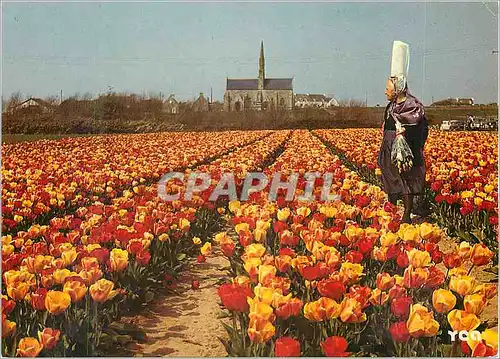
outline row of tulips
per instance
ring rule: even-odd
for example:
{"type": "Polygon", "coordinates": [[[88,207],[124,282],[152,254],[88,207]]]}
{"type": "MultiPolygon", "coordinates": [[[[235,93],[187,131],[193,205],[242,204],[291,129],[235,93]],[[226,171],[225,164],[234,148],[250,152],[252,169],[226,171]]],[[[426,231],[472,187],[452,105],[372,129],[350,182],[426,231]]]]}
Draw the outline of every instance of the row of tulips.
{"type": "Polygon", "coordinates": [[[386,196],[378,187],[363,183],[355,173],[348,170],[325,147],[319,140],[307,132],[295,131],[282,154],[270,170],[302,172],[313,168],[334,173],[333,191],[342,196],[340,201],[326,203],[287,201],[269,202],[264,194],[244,203],[231,201],[227,209],[235,230],[216,234],[214,240],[230,261],[234,276],[232,282],[224,284],[218,289],[218,294],[232,321],[226,326],[231,340],[225,343],[229,355],[264,356],[346,356],[351,355],[406,356],[484,356],[497,354],[498,334],[479,318],[489,300],[496,299],[497,289],[495,285],[477,282],[470,274],[473,269],[490,263],[493,254],[485,245],[463,242],[455,249],[445,253],[439,248],[445,238],[443,231],[431,224],[401,225],[395,208],[385,200],[386,196]],[[481,339],[475,337],[463,342],[452,342],[448,330],[479,330],[482,334],[481,339]]]}
{"type": "MultiPolygon", "coordinates": [[[[497,152],[498,140],[496,134],[476,132],[456,132],[450,133],[431,130],[424,152],[427,171],[428,188],[425,193],[432,201],[432,209],[433,217],[440,226],[447,228],[450,234],[473,243],[483,243],[493,250],[498,247],[497,235],[498,231],[498,156],[497,152]]],[[[345,155],[349,161],[357,165],[360,172],[380,175],[380,170],[377,166],[377,160],[382,134],[377,129],[349,129],[345,130],[318,130],[314,132],[324,141],[345,155]]]]}
{"type": "MultiPolygon", "coordinates": [[[[137,185],[106,205],[97,201],[85,207],[78,208],[74,214],[51,219],[48,225],[33,224],[28,230],[2,236],[3,282],[2,340],[4,354],[24,356],[51,355],[96,355],[112,343],[112,338],[103,333],[103,328],[126,312],[148,303],[160,287],[175,288],[176,274],[185,258],[200,251],[204,254],[209,250],[209,244],[203,240],[220,228],[221,223],[214,209],[207,205],[201,194],[188,201],[162,202],[157,195],[157,186],[137,185]]],[[[272,156],[287,138],[289,131],[282,131],[223,156],[214,168],[218,168],[221,163],[232,163],[239,166],[246,165],[251,169],[261,167],[268,158],[257,151],[264,148],[268,156],[272,156]]],[[[177,185],[170,181],[165,189],[169,192],[177,190],[177,185]]],[[[208,170],[204,164],[196,170],[208,170]]]]}
{"type": "Polygon", "coordinates": [[[54,216],[64,214],[69,209],[75,209],[92,201],[100,200],[106,202],[121,195],[123,189],[156,181],[167,172],[192,167],[256,140],[270,133],[270,131],[258,131],[250,132],[235,131],[226,133],[170,133],[104,136],[65,139],[54,141],[46,141],[26,142],[2,146],[2,232],[13,233],[18,230],[25,229],[32,223],[43,223],[54,216]]]}

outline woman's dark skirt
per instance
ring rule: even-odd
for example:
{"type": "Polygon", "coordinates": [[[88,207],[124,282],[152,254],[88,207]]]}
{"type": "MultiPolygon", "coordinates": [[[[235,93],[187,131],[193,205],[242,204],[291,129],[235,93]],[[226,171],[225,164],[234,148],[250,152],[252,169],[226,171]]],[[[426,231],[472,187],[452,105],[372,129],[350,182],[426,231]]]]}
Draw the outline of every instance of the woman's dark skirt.
{"type": "MultiPolygon", "coordinates": [[[[415,165],[407,172],[400,174],[396,166],[392,163],[391,156],[392,146],[396,135],[396,131],[385,130],[378,159],[378,164],[382,173],[382,182],[384,191],[388,194],[412,194],[416,195],[421,193],[424,189],[425,183],[426,170],[424,161],[420,164],[415,165]]],[[[414,150],[420,151],[420,158],[423,158],[423,148],[419,148],[414,150]]]]}

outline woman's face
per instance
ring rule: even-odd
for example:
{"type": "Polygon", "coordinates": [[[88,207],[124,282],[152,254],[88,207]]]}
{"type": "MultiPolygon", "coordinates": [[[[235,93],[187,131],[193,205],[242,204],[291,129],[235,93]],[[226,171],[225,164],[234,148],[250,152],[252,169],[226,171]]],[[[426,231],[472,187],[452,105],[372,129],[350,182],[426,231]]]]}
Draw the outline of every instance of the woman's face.
{"type": "Polygon", "coordinates": [[[386,96],[388,101],[391,101],[395,99],[396,97],[396,93],[394,83],[390,80],[392,79],[387,79],[385,93],[386,96]]]}

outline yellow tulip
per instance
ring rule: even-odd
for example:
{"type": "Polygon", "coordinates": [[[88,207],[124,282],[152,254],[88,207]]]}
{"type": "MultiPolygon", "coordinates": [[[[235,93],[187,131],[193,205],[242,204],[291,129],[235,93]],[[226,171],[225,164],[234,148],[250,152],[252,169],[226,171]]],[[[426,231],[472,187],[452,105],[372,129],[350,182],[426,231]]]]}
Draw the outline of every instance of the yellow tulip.
{"type": "Polygon", "coordinates": [[[247,297],[247,302],[249,305],[249,318],[254,319],[260,318],[265,320],[274,321],[274,317],[275,319],[273,308],[268,304],[259,300],[258,298],[253,298],[247,297]]]}
{"type": "Polygon", "coordinates": [[[211,242],[206,242],[200,249],[200,253],[205,256],[207,256],[211,254],[212,252],[212,247],[211,242]]]}
{"type": "Polygon", "coordinates": [[[305,217],[309,216],[311,212],[310,208],[306,207],[301,207],[296,210],[298,215],[305,217]]]}
{"type": "Polygon", "coordinates": [[[232,200],[234,201],[230,201],[228,205],[229,209],[232,213],[236,213],[236,212],[241,206],[241,205],[240,201],[236,200],[232,200]]]}
{"type": "Polygon", "coordinates": [[[405,230],[404,230],[402,238],[404,242],[420,242],[421,238],[419,229],[416,228],[412,226],[410,226],[405,230]]]}
{"type": "Polygon", "coordinates": [[[64,292],[58,291],[51,291],[53,290],[47,292],[45,299],[45,306],[50,313],[54,315],[58,315],[65,311],[69,307],[71,303],[71,298],[69,294],[64,292]]]}
{"type": "Polygon", "coordinates": [[[113,290],[114,286],[113,282],[106,279],[100,279],[95,283],[91,285],[89,291],[93,300],[97,302],[105,302],[113,298],[118,294],[118,290],[113,290]]]}
{"type": "Polygon", "coordinates": [[[433,306],[436,311],[440,313],[447,313],[455,307],[456,303],[456,297],[451,291],[443,289],[438,289],[433,292],[432,299],[433,306]]]}
{"type": "Polygon", "coordinates": [[[249,231],[250,229],[249,224],[245,222],[240,223],[236,224],[234,228],[236,233],[240,234],[240,232],[245,231],[249,231]]]}
{"type": "Polygon", "coordinates": [[[424,306],[419,304],[413,304],[410,308],[410,312],[409,317],[406,323],[409,332],[411,336],[416,337],[428,337],[435,336],[439,329],[439,324],[435,319],[434,321],[433,313],[424,306]]]}
{"type": "Polygon", "coordinates": [[[472,293],[475,285],[475,281],[472,277],[465,275],[461,275],[463,276],[453,276],[450,278],[449,287],[451,290],[463,296],[465,296],[472,293]]]}
{"type": "Polygon", "coordinates": [[[479,319],[475,314],[469,313],[462,310],[455,309],[448,313],[447,319],[450,325],[453,330],[459,331],[463,330],[470,331],[474,330],[482,323],[479,319]]]}
{"type": "Polygon", "coordinates": [[[485,343],[487,345],[495,350],[499,349],[498,348],[499,339],[498,337],[498,333],[496,330],[490,329],[486,329],[486,330],[482,332],[481,337],[482,339],[485,343]]]}
{"type": "Polygon", "coordinates": [[[363,266],[357,263],[344,262],[341,266],[340,271],[340,276],[348,280],[348,282],[352,283],[356,282],[360,280],[361,276],[363,276],[363,266]]]}
{"type": "Polygon", "coordinates": [[[266,251],[265,247],[261,244],[257,243],[255,243],[245,247],[245,253],[246,257],[251,258],[258,258],[262,257],[265,253],[266,251]]]}
{"type": "Polygon", "coordinates": [[[75,249],[70,249],[72,250],[68,250],[61,253],[61,259],[62,257],[64,267],[68,267],[70,265],[75,261],[77,257],[77,253],[75,249]]]}
{"type": "Polygon", "coordinates": [[[198,237],[193,237],[192,240],[193,244],[197,245],[201,244],[201,239],[198,237]]]}
{"type": "Polygon", "coordinates": [[[474,193],[471,191],[463,191],[461,194],[461,198],[464,199],[470,198],[470,197],[474,196],[474,193]]]}
{"type": "Polygon", "coordinates": [[[288,208],[284,208],[277,211],[277,217],[279,221],[287,221],[291,213],[290,209],[288,208]]]}
{"type": "Polygon", "coordinates": [[[111,270],[115,272],[121,272],[127,268],[129,261],[129,254],[127,250],[123,250],[118,248],[113,248],[110,254],[110,258],[111,270]]]}
{"type": "Polygon", "coordinates": [[[390,232],[387,232],[380,237],[380,244],[384,247],[388,247],[394,244],[396,244],[399,239],[398,235],[394,233],[390,232]]]}
{"type": "Polygon", "coordinates": [[[494,190],[494,186],[490,184],[488,184],[484,186],[484,192],[488,193],[488,194],[492,192],[494,190]]]}
{"type": "Polygon", "coordinates": [[[243,264],[244,268],[249,275],[253,278],[253,277],[258,275],[258,268],[261,264],[262,263],[260,258],[255,258],[249,257],[251,258],[246,259],[243,264]]]}
{"type": "Polygon", "coordinates": [[[277,269],[272,265],[260,265],[258,275],[258,279],[260,283],[264,284],[268,282],[270,280],[275,277],[277,269]]]}
{"type": "Polygon", "coordinates": [[[462,241],[459,246],[458,251],[460,257],[467,259],[470,257],[471,252],[472,248],[469,242],[462,241]]]}
{"type": "Polygon", "coordinates": [[[248,330],[248,335],[251,341],[255,343],[264,343],[270,340],[274,336],[275,332],[275,328],[271,322],[261,318],[255,319],[250,319],[248,330]]]}
{"type": "Polygon", "coordinates": [[[428,251],[421,251],[417,249],[411,249],[411,250],[407,252],[408,260],[409,258],[409,263],[412,267],[417,268],[421,268],[429,266],[431,263],[431,257],[428,251]]]}
{"type": "Polygon", "coordinates": [[[67,277],[72,275],[72,273],[69,269],[63,268],[64,269],[59,269],[54,271],[52,275],[53,278],[56,284],[63,284],[65,280],[67,277]]]}

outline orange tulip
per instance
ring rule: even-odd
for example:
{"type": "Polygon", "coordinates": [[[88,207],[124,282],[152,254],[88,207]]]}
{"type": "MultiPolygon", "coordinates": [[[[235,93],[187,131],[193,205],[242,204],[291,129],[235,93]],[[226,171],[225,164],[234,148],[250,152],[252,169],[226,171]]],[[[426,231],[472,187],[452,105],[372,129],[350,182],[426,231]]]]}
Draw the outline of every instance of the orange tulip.
{"type": "Polygon", "coordinates": [[[388,293],[381,291],[378,287],[371,292],[371,296],[369,300],[370,303],[375,306],[379,306],[383,305],[388,301],[389,297],[388,293]]]}
{"type": "Polygon", "coordinates": [[[479,266],[488,264],[491,260],[493,256],[493,252],[487,247],[483,244],[475,244],[472,249],[471,252],[471,260],[474,265],[479,266]]]}
{"type": "Polygon", "coordinates": [[[23,357],[37,357],[43,349],[43,345],[35,338],[29,337],[25,337],[20,340],[18,346],[17,351],[17,355],[23,357]]]}
{"type": "Polygon", "coordinates": [[[258,279],[260,283],[264,284],[264,285],[275,277],[277,269],[274,266],[270,265],[260,265],[259,268],[258,275],[258,279]]]}
{"type": "Polygon", "coordinates": [[[54,271],[52,275],[53,279],[56,284],[63,284],[66,278],[72,275],[72,272],[69,270],[65,268],[63,269],[59,269],[54,271]]]}
{"type": "Polygon", "coordinates": [[[95,283],[91,285],[89,290],[92,297],[94,301],[99,302],[105,302],[113,298],[118,294],[118,290],[113,290],[114,286],[113,282],[106,279],[100,279],[95,283]]]}
{"type": "Polygon", "coordinates": [[[45,306],[50,313],[54,315],[58,315],[65,311],[69,307],[71,303],[71,299],[70,295],[64,292],[58,291],[51,291],[53,290],[47,292],[45,299],[45,306]]]}
{"type": "Polygon", "coordinates": [[[39,341],[43,346],[44,349],[50,350],[54,348],[57,344],[59,340],[60,336],[60,330],[58,330],[50,328],[45,328],[41,333],[39,330],[38,335],[39,341]]]}
{"type": "Polygon", "coordinates": [[[313,302],[306,303],[303,308],[304,312],[304,316],[309,320],[314,321],[322,321],[327,320],[338,317],[340,313],[339,310],[339,304],[334,300],[326,297],[322,297],[318,300],[313,302]]]}
{"type": "Polygon", "coordinates": [[[471,313],[477,315],[479,315],[483,310],[486,305],[486,300],[484,296],[480,294],[471,294],[466,296],[465,295],[463,305],[464,303],[464,308],[467,313],[471,313]]]}
{"type": "Polygon", "coordinates": [[[68,250],[61,253],[61,258],[63,261],[64,267],[68,267],[70,265],[75,261],[77,257],[77,253],[75,249],[70,249],[72,250],[68,250]]]}
{"type": "Polygon", "coordinates": [[[411,265],[405,269],[403,277],[403,283],[406,288],[419,288],[423,286],[427,281],[429,274],[428,268],[413,268],[411,265]]]}
{"type": "Polygon", "coordinates": [[[95,268],[99,268],[99,262],[97,258],[95,257],[85,257],[81,259],[81,264],[83,268],[85,271],[89,271],[95,268]]]}
{"type": "Polygon", "coordinates": [[[93,284],[98,280],[102,278],[103,274],[103,272],[98,268],[94,268],[89,271],[85,271],[85,270],[80,271],[78,275],[82,278],[87,286],[93,284]]]}
{"type": "Polygon", "coordinates": [[[360,302],[353,298],[344,298],[340,305],[339,310],[340,314],[340,318],[343,322],[350,323],[359,323],[365,321],[367,318],[366,313],[362,313],[362,307],[360,302]]]}
{"type": "Polygon", "coordinates": [[[63,289],[64,292],[69,294],[71,298],[72,302],[77,302],[81,300],[85,295],[87,291],[87,288],[85,284],[80,281],[76,280],[70,280],[65,283],[63,289]]]}
{"type": "Polygon", "coordinates": [[[430,311],[422,305],[418,304],[413,304],[410,308],[410,312],[409,317],[406,323],[409,332],[411,336],[416,337],[428,337],[435,336],[439,329],[439,323],[434,319],[432,311],[430,311]]]}
{"type": "Polygon", "coordinates": [[[462,310],[455,309],[448,313],[447,319],[449,323],[453,330],[461,331],[462,330],[471,331],[476,329],[481,323],[475,314],[469,313],[462,310]]]}
{"type": "Polygon", "coordinates": [[[18,301],[23,300],[28,292],[30,287],[29,287],[28,283],[22,282],[17,283],[11,286],[7,286],[7,295],[15,301],[18,301]]]}
{"type": "Polygon", "coordinates": [[[248,330],[248,335],[251,341],[255,343],[264,343],[270,340],[274,336],[275,332],[275,328],[271,322],[260,317],[258,318],[251,318],[249,323],[248,330]]]}
{"type": "Polygon", "coordinates": [[[436,311],[440,313],[447,313],[455,307],[456,303],[456,297],[451,291],[443,289],[438,289],[433,292],[432,299],[433,306],[436,311]]]}
{"type": "Polygon", "coordinates": [[[17,329],[16,323],[7,319],[3,319],[2,322],[2,338],[5,338],[10,336],[16,333],[16,329],[17,329]]]}
{"type": "Polygon", "coordinates": [[[473,292],[474,293],[480,294],[484,296],[488,300],[493,298],[497,296],[498,289],[496,285],[487,283],[485,284],[481,284],[477,286],[476,287],[473,292]]]}
{"type": "Polygon", "coordinates": [[[387,290],[394,286],[396,280],[387,273],[385,272],[377,274],[377,278],[376,282],[377,288],[383,291],[387,290]]]}

